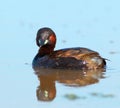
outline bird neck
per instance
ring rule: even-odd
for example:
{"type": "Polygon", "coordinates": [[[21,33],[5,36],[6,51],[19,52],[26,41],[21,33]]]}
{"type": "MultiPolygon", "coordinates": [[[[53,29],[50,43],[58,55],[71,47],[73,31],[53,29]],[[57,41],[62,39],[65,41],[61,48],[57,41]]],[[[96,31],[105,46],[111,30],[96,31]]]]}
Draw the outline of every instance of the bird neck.
{"type": "Polygon", "coordinates": [[[38,52],[40,56],[43,56],[51,54],[54,50],[54,47],[56,46],[50,45],[45,45],[41,47],[38,52]]]}

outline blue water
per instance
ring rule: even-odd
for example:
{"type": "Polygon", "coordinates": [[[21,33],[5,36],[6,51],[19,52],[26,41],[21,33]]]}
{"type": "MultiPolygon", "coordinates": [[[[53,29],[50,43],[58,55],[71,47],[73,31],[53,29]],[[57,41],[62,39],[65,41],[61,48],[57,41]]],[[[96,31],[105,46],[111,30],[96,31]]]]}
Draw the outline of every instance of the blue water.
{"type": "MultiPolygon", "coordinates": [[[[48,108],[58,107],[67,108],[67,107],[71,108],[75,107],[76,108],[95,108],[93,107],[102,108],[119,108],[120,104],[120,95],[119,93],[120,87],[119,83],[120,79],[120,72],[119,65],[120,51],[119,47],[120,39],[120,16],[119,12],[120,8],[119,6],[120,2],[119,0],[103,0],[99,1],[93,0],[86,0],[62,1],[64,0],[58,1],[53,0],[47,1],[48,0],[41,1],[43,0],[25,1],[5,0],[0,2],[0,30],[1,28],[0,37],[0,48],[1,52],[0,61],[0,83],[1,87],[0,92],[0,108],[20,108],[24,107],[29,108],[37,107],[48,108]],[[57,38],[57,44],[55,49],[58,49],[72,47],[86,47],[94,50],[99,52],[103,57],[108,59],[111,61],[107,61],[107,67],[106,72],[103,73],[104,78],[97,78],[100,79],[96,83],[84,86],[72,87],[74,86],[69,86],[65,83],[61,83],[58,79],[55,83],[56,91],[56,97],[50,102],[43,102],[37,100],[36,91],[40,83],[37,76],[34,72],[31,65],[32,61],[38,50],[38,48],[35,43],[36,32],[40,28],[45,26],[50,27],[56,32],[57,38]]],[[[60,75],[57,78],[59,79],[60,75]]]]}

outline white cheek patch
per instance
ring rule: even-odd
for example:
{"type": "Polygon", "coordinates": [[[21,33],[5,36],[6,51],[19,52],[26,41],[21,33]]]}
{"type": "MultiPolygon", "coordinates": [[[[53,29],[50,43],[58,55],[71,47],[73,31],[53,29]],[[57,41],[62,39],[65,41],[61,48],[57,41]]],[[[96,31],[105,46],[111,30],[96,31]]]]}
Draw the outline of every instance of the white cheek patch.
{"type": "Polygon", "coordinates": [[[45,45],[50,41],[48,40],[44,40],[46,41],[39,40],[39,44],[41,45],[45,45]]]}
{"type": "Polygon", "coordinates": [[[48,43],[50,41],[46,40],[44,41],[44,45],[48,43]]]}

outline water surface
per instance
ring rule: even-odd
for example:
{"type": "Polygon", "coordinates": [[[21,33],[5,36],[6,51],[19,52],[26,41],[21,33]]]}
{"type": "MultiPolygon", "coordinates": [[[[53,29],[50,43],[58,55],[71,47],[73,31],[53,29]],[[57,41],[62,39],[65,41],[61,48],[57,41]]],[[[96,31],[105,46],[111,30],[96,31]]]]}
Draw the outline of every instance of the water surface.
{"type": "Polygon", "coordinates": [[[58,1],[52,0],[48,1],[44,0],[45,1],[37,0],[31,1],[25,0],[27,1],[3,0],[0,5],[0,12],[1,16],[0,21],[0,26],[1,30],[0,35],[0,45],[1,53],[0,62],[1,66],[0,83],[1,87],[0,92],[0,108],[20,108],[24,107],[29,108],[38,107],[47,108],[59,107],[66,108],[80,108],[95,108],[93,107],[102,108],[120,108],[120,92],[119,94],[120,86],[119,82],[120,80],[120,70],[119,65],[120,51],[119,47],[120,39],[120,15],[118,14],[120,9],[119,4],[120,2],[117,0],[103,1],[105,0],[97,1],[93,0],[91,1],[87,0],[65,1],[58,1]],[[102,57],[109,59],[107,62],[107,66],[106,70],[92,71],[89,72],[85,71],[84,72],[64,70],[41,70],[42,74],[36,73],[32,68],[32,61],[38,50],[38,48],[35,43],[35,39],[37,30],[43,26],[47,26],[52,28],[56,32],[57,38],[57,44],[55,49],[58,49],[72,47],[86,47],[94,50],[99,52],[102,57]],[[45,94],[42,98],[50,96],[51,100],[47,101],[41,101],[40,89],[40,83],[45,82],[46,84],[42,86],[45,94]],[[52,87],[49,90],[48,86],[52,87]],[[44,74],[44,72],[48,73],[49,74],[44,74]],[[49,83],[46,82],[49,81],[49,83]]]}

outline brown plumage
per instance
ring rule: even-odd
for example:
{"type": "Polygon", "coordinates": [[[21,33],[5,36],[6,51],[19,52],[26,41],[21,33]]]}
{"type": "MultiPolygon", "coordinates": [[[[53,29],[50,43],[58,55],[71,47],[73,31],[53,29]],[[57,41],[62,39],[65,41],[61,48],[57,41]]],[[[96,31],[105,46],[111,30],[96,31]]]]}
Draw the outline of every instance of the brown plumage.
{"type": "Polygon", "coordinates": [[[106,66],[106,62],[105,59],[100,56],[99,53],[89,49],[85,48],[78,47],[76,48],[70,48],[62,49],[54,51],[54,49],[56,42],[56,36],[54,32],[49,28],[41,28],[38,32],[37,34],[36,41],[37,44],[40,48],[37,55],[35,57],[33,61],[33,67],[42,68],[40,67],[47,68],[62,68],[79,69],[93,69],[104,68],[106,66]]]}

